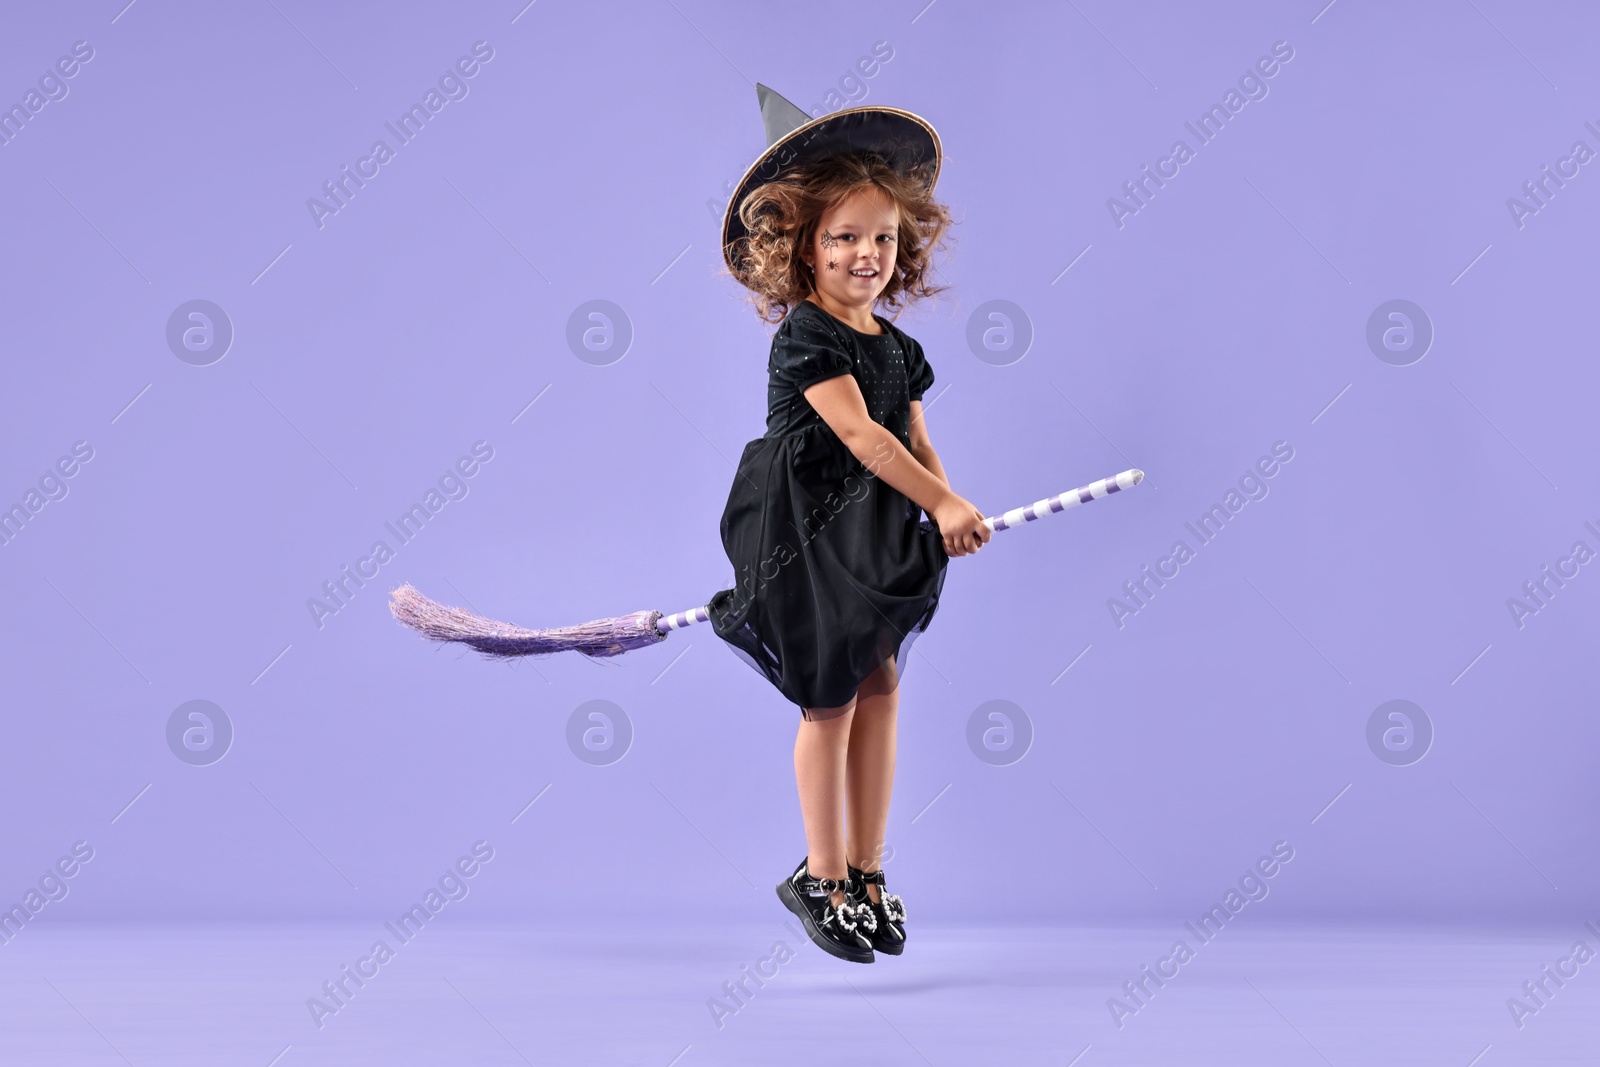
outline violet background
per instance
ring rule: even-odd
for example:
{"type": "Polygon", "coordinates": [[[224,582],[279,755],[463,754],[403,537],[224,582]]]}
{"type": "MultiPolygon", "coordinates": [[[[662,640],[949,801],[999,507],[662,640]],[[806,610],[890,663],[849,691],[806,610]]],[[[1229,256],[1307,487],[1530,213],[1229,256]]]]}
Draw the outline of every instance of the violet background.
{"type": "Polygon", "coordinates": [[[879,40],[894,52],[848,101],[903,106],[935,124],[947,152],[938,191],[958,219],[942,297],[900,317],[937,372],[926,418],[955,488],[991,515],[1137,465],[1149,481],[1125,495],[999,535],[978,557],[952,560],[943,603],[906,674],[888,875],[923,924],[1179,923],[1202,912],[1278,839],[1297,851],[1271,888],[1270,922],[1577,928],[1595,912],[1595,588],[1589,565],[1519,630],[1506,602],[1600,522],[1594,407],[1593,246],[1600,196],[1591,163],[1520,229],[1505,202],[1600,122],[1599,13],[1585,5],[1489,2],[1181,5],[725,4],[206,5],[114,2],[8,11],[0,38],[0,103],[13,101],[80,38],[96,55],[1,153],[1,504],[9,506],[80,439],[95,456],[0,554],[6,688],[0,895],[9,904],[80,838],[97,854],[34,923],[380,920],[399,912],[477,839],[497,849],[462,909],[477,923],[543,920],[580,892],[590,911],[691,935],[708,913],[775,922],[771,887],[805,851],[790,762],[797,712],[702,625],[603,665],[571,654],[509,666],[425,644],[389,618],[384,591],[400,582],[530,627],[701,605],[732,580],[717,525],[741,446],[762,432],[769,333],[719,271],[718,230],[726,190],[764,147],[754,81],[814,111],[879,40]],[[396,158],[319,230],[305,204],[480,39],[495,56],[396,158]],[[306,604],[480,439],[495,457],[346,607],[317,627],[306,604]],[[1254,101],[1120,229],[1105,205],[1279,40],[1295,51],[1254,101]],[[1149,604],[1119,630],[1106,606],[1280,440],[1295,457],[1149,604]],[[175,759],[163,732],[172,709],[193,698],[217,702],[236,730],[226,758],[202,768],[175,759]],[[1367,748],[1367,717],[1396,697],[1420,704],[1437,734],[1420,763],[1391,767],[1367,748]],[[1368,315],[1396,297],[1425,308],[1436,336],[1420,362],[1392,367],[1366,346],[1368,315]],[[164,340],[173,309],[198,297],[222,306],[237,334],[220,362],[191,367],[164,340]],[[594,698],[622,706],[635,734],[620,762],[591,767],[567,748],[567,716],[594,698]],[[1035,737],[1020,762],[988,766],[967,748],[968,716],[997,698],[1024,709],[1035,737]],[[568,316],[595,298],[621,306],[634,334],[624,357],[593,366],[567,346],[568,316]],[[990,299],[1021,306],[1035,335],[1026,356],[995,366],[968,347],[968,321],[990,299]]]}

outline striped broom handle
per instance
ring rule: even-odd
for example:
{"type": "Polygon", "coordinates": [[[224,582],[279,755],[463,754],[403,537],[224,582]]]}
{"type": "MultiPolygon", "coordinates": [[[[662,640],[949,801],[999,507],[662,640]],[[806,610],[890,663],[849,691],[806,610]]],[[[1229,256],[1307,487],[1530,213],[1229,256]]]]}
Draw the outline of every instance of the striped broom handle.
{"type": "MultiPolygon", "coordinates": [[[[1021,524],[1034,521],[1046,515],[1062,511],[1137,485],[1144,479],[1144,472],[1136,467],[1082,487],[1062,493],[984,520],[984,524],[994,531],[1006,530],[1021,524]]],[[[709,606],[703,606],[692,610],[660,618],[656,624],[656,629],[663,633],[709,620],[709,606]]]]}
{"type": "Polygon", "coordinates": [[[1139,484],[1144,479],[1144,471],[1134,468],[1095,482],[1005,513],[1001,516],[988,518],[984,520],[991,530],[1004,530],[1025,522],[1031,522],[1048,514],[1058,512],[1112,494],[1139,484]]]}

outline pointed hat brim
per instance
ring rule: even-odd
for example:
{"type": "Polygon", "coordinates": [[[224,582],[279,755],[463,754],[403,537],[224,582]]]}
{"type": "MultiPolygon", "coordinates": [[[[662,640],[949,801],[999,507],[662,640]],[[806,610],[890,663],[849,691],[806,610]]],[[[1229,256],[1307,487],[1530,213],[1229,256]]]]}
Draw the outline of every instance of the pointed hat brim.
{"type": "Polygon", "coordinates": [[[895,169],[907,174],[914,165],[928,164],[928,189],[935,187],[942,162],[942,146],[937,132],[929,122],[910,111],[881,105],[848,108],[814,119],[765,86],[757,85],[769,146],[744,173],[726,207],[722,227],[722,247],[725,261],[737,278],[741,268],[735,257],[735,244],[748,234],[738,212],[747,197],[760,186],[783,177],[795,168],[827,157],[852,151],[874,150],[883,156],[895,169]]]}

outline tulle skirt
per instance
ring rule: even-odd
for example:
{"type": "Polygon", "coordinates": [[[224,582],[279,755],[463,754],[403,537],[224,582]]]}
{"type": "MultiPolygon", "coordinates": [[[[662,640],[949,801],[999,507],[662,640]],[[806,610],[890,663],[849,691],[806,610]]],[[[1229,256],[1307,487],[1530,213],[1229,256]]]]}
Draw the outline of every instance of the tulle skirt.
{"type": "Polygon", "coordinates": [[[906,676],[911,647],[936,613],[948,561],[940,532],[915,504],[855,458],[827,425],[818,423],[778,437],[761,437],[745,445],[721,521],[721,537],[736,578],[732,588],[716,592],[709,604],[713,629],[746,663],[800,709],[828,709],[847,704],[861,683],[893,655],[900,679],[906,676]]]}

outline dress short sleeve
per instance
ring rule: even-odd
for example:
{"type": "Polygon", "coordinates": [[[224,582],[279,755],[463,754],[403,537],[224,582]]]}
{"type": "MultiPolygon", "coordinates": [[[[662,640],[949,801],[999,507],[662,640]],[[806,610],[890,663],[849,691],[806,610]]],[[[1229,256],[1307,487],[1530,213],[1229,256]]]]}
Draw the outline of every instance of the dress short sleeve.
{"type": "Polygon", "coordinates": [[[802,310],[798,314],[791,312],[780,325],[774,336],[771,354],[772,370],[779,381],[801,393],[812,385],[826,379],[853,372],[853,361],[837,334],[802,310]]]}
{"type": "Polygon", "coordinates": [[[924,355],[921,344],[907,337],[909,344],[907,363],[907,377],[909,388],[909,400],[916,401],[921,400],[926,392],[934,384],[935,376],[924,355]]]}

